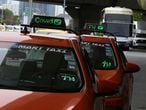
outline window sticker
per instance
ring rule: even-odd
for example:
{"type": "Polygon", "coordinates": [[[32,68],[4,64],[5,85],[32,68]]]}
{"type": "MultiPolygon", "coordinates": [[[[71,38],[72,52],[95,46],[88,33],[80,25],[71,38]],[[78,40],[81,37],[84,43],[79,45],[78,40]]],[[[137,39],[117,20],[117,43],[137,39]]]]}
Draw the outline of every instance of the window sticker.
{"type": "Polygon", "coordinates": [[[13,45],[12,48],[24,49],[31,50],[43,50],[52,52],[65,53],[67,52],[67,49],[56,48],[52,47],[46,47],[33,45],[29,45],[19,44],[15,44],[17,45],[13,45]]]}
{"type": "Polygon", "coordinates": [[[76,75],[67,74],[63,73],[61,73],[60,76],[61,80],[69,82],[76,82],[77,78],[76,80],[76,75]]]}
{"type": "Polygon", "coordinates": [[[100,62],[102,63],[102,67],[105,68],[111,68],[112,67],[112,63],[109,61],[103,60],[105,61],[100,62]]]}
{"type": "Polygon", "coordinates": [[[86,45],[90,45],[95,46],[106,47],[111,45],[109,44],[99,44],[95,42],[96,43],[92,42],[81,42],[81,44],[86,45]]]}

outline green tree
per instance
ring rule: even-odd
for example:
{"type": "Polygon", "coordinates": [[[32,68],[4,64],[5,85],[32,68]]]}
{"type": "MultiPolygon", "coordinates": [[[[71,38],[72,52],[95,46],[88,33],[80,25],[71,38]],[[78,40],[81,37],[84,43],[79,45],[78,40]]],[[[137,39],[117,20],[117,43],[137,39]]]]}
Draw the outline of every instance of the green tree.
{"type": "Polygon", "coordinates": [[[134,11],[133,17],[134,19],[134,21],[138,21],[142,20],[143,16],[143,13],[142,12],[134,11]]]}
{"type": "MultiPolygon", "coordinates": [[[[1,23],[2,22],[6,24],[15,25],[13,24],[18,24],[18,16],[14,16],[13,12],[12,11],[8,9],[4,9],[3,12],[3,15],[0,15],[4,17],[1,19],[1,23]]],[[[2,10],[0,11],[1,12],[2,12],[2,10]]],[[[1,13],[1,14],[2,14],[2,13],[1,13]]]]}

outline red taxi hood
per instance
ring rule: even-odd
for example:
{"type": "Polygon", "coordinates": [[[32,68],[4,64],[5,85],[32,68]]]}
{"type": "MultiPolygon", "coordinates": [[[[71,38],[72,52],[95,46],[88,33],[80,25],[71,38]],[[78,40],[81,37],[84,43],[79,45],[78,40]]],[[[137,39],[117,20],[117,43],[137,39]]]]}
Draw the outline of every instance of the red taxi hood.
{"type": "Polygon", "coordinates": [[[0,110],[72,110],[79,102],[82,96],[81,94],[77,93],[58,93],[36,92],[21,91],[11,90],[5,90],[1,89],[0,92],[0,110]]]}

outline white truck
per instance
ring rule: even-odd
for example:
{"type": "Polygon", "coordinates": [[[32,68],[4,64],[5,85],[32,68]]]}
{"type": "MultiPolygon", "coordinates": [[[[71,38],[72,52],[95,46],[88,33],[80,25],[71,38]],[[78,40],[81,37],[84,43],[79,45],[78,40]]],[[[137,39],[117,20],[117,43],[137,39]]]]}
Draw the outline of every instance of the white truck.
{"type": "Polygon", "coordinates": [[[132,38],[133,24],[133,11],[131,9],[122,7],[107,7],[103,9],[102,12],[101,20],[101,24],[104,24],[105,26],[105,31],[108,32],[109,32],[115,35],[116,36],[117,42],[119,46],[120,47],[125,50],[129,50],[130,45],[132,41],[131,38],[132,38]]]}
{"type": "Polygon", "coordinates": [[[135,26],[134,32],[134,36],[132,44],[133,49],[134,48],[141,47],[146,48],[146,21],[134,21],[134,26],[135,24],[134,28],[135,26]]]}

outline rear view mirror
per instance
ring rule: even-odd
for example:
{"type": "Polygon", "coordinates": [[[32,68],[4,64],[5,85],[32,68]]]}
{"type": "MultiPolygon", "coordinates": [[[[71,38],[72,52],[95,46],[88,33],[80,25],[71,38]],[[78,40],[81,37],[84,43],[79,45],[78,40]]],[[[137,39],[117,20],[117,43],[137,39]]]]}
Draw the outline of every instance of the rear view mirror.
{"type": "Polygon", "coordinates": [[[126,63],[126,73],[132,73],[137,72],[141,69],[140,68],[138,65],[131,63],[126,63]]]}

